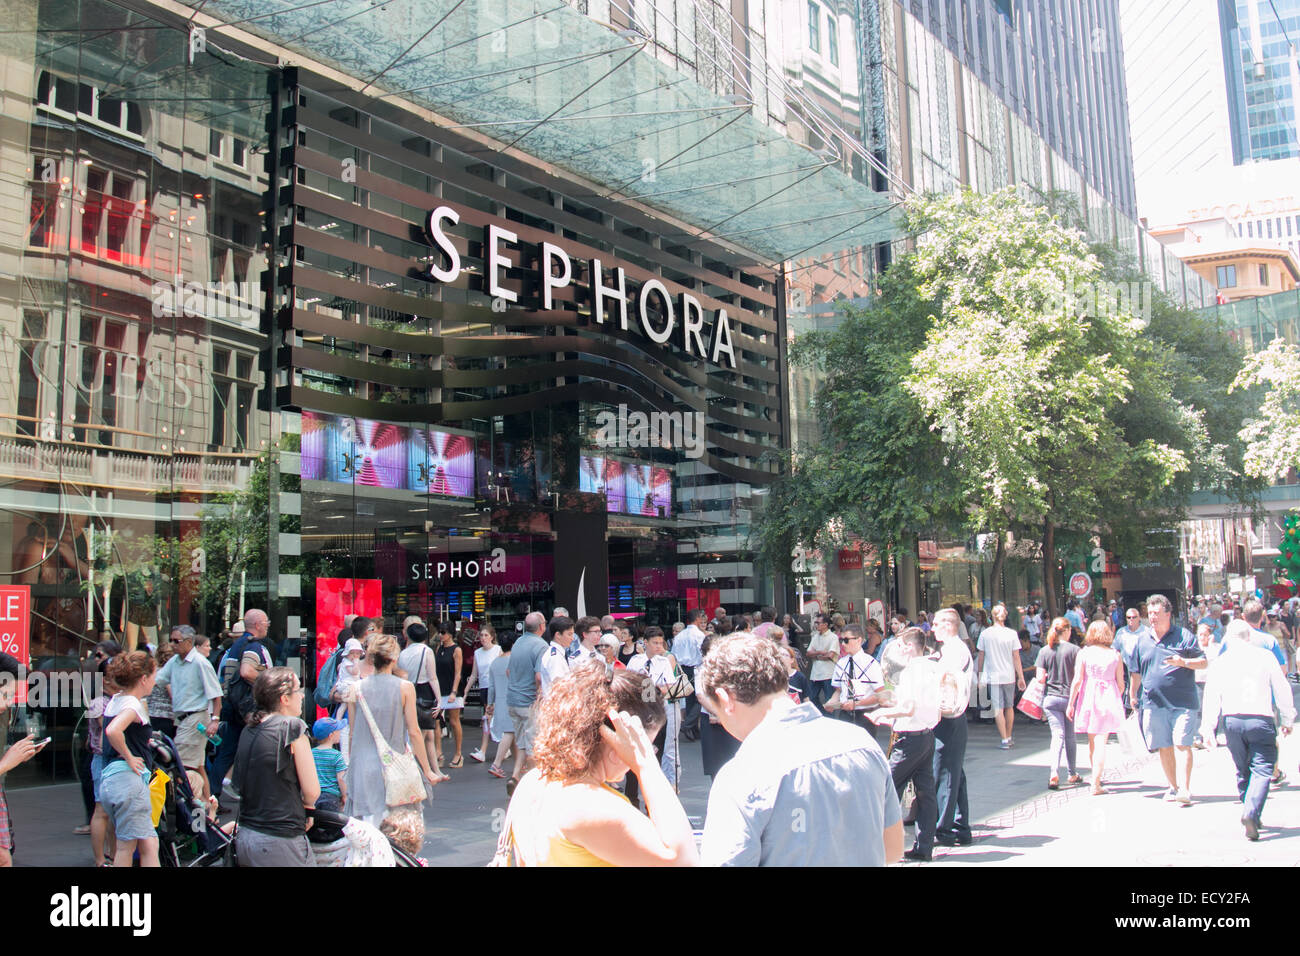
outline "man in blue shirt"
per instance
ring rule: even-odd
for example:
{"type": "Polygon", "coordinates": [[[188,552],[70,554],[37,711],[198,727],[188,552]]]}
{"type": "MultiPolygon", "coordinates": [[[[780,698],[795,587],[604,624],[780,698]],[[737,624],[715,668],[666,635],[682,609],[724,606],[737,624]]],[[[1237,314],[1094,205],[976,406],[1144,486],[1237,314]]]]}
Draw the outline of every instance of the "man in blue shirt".
{"type": "Polygon", "coordinates": [[[1077,601],[1072,600],[1069,603],[1065,616],[1072,625],[1081,632],[1085,631],[1085,622],[1077,601]]]}
{"type": "Polygon", "coordinates": [[[155,684],[169,688],[176,728],[174,741],[184,768],[197,771],[204,783],[203,800],[210,796],[210,785],[206,774],[205,757],[207,742],[216,735],[222,707],[223,692],[212,665],[195,647],[196,632],[190,625],[178,625],[172,628],[169,640],[176,652],[157,673],[155,684]]]}
{"type": "Polygon", "coordinates": [[[515,729],[515,760],[513,774],[507,782],[507,793],[512,795],[525,767],[525,763],[533,747],[536,728],[535,707],[543,682],[544,656],[551,647],[541,636],[546,624],[546,618],[539,612],[530,612],[524,620],[525,633],[513,646],[507,671],[506,705],[515,729]]]}
{"type": "Polygon", "coordinates": [[[1149,748],[1159,751],[1162,768],[1171,787],[1164,798],[1188,807],[1191,803],[1190,782],[1199,700],[1193,671],[1204,668],[1208,662],[1193,634],[1186,629],[1174,625],[1172,604],[1165,595],[1155,594],[1146,601],[1152,633],[1138,638],[1129,656],[1130,680],[1130,703],[1135,708],[1139,706],[1139,689],[1141,693],[1142,719],[1149,748]],[[1182,786],[1178,782],[1175,749],[1182,754],[1182,786]]]}

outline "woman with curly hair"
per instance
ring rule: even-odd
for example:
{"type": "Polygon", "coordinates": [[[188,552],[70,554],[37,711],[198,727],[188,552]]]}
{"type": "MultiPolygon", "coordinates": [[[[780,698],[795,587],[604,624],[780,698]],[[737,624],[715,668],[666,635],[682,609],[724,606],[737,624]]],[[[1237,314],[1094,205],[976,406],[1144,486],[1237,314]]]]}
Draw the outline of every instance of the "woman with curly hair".
{"type": "Polygon", "coordinates": [[[657,759],[648,735],[654,733],[665,718],[662,698],[651,677],[625,669],[586,666],[557,681],[540,705],[533,769],[520,782],[511,800],[503,843],[509,846],[516,864],[527,866],[615,866],[694,865],[698,860],[690,822],[657,759]],[[649,816],[642,814],[609,783],[620,780],[629,770],[638,778],[649,816]]]}

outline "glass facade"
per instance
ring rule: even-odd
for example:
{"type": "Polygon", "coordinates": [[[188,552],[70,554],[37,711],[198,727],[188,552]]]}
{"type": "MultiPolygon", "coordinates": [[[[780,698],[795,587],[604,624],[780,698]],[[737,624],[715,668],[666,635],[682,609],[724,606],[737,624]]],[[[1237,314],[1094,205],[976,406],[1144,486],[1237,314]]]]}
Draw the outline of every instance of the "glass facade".
{"type": "MultiPolygon", "coordinates": [[[[344,612],[379,614],[394,629],[408,613],[511,627],[527,608],[613,613],[668,624],[696,606],[749,609],[773,596],[746,553],[750,509],[788,439],[783,276],[759,257],[578,180],[526,153],[490,150],[483,135],[433,120],[427,110],[330,73],[281,68],[258,40],[186,30],[186,20],[160,8],[151,15],[98,0],[10,4],[14,18],[0,39],[6,102],[0,284],[0,333],[7,337],[0,445],[0,528],[9,556],[0,583],[31,587],[30,656],[34,669],[72,673],[103,635],[143,647],[182,622],[214,636],[249,607],[270,611],[274,638],[333,637],[344,612]]],[[[56,741],[28,776],[70,773],[81,710],[32,708],[56,741]]]]}
{"type": "Polygon", "coordinates": [[[1300,68],[1297,64],[1294,38],[1300,34],[1300,0],[1220,0],[1219,7],[1229,112],[1235,165],[1254,160],[1271,160],[1300,156],[1300,142],[1297,138],[1297,109],[1300,105],[1300,68]]]}

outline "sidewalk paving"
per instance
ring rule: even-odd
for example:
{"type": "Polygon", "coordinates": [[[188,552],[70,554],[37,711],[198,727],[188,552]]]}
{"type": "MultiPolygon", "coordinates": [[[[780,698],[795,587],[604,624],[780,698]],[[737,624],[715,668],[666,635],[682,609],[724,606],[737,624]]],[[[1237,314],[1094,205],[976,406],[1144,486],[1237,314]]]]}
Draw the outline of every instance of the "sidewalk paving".
{"type": "Polygon", "coordinates": [[[970,847],[937,848],[934,863],[917,865],[964,866],[989,863],[1004,866],[1213,867],[1296,866],[1300,863],[1300,810],[1299,741],[1286,737],[1280,750],[1279,761],[1288,778],[1282,786],[1270,788],[1258,842],[1247,841],[1240,820],[1242,806],[1237,796],[1234,766],[1226,747],[1194,752],[1190,808],[1163,800],[1168,785],[1156,754],[1127,759],[1113,739],[1107,755],[1106,786],[1110,793],[1098,796],[1090,795],[1086,745],[1080,751],[1083,785],[1044,794],[987,819],[974,829],[975,841],[970,847]]]}
{"type": "MultiPolygon", "coordinates": [[[[1114,793],[1096,798],[1087,793],[1087,738],[1079,737],[1079,766],[1086,784],[1056,792],[1047,790],[1049,733],[1045,724],[1021,719],[1015,725],[1016,748],[1002,752],[993,723],[971,724],[966,767],[976,841],[970,848],[936,848],[934,863],[906,865],[1177,866],[1295,865],[1300,862],[1300,840],[1286,839],[1300,834],[1300,812],[1300,739],[1287,738],[1280,761],[1291,780],[1269,794],[1260,841],[1252,845],[1243,837],[1231,760],[1225,748],[1196,753],[1192,781],[1193,807],[1181,808],[1160,799],[1165,787],[1156,756],[1125,757],[1112,737],[1106,776],[1114,793]]],[[[436,787],[426,810],[426,841],[422,854],[432,867],[482,866],[491,858],[507,803],[504,782],[487,774],[487,767],[468,758],[478,728],[466,727],[466,767],[450,771],[454,779],[436,787]]],[[[76,783],[8,790],[17,839],[16,866],[90,866],[89,838],[71,833],[84,816],[76,783]]],[[[708,780],[702,775],[699,743],[682,742],[681,800],[687,812],[700,827],[707,806],[708,780]]]]}

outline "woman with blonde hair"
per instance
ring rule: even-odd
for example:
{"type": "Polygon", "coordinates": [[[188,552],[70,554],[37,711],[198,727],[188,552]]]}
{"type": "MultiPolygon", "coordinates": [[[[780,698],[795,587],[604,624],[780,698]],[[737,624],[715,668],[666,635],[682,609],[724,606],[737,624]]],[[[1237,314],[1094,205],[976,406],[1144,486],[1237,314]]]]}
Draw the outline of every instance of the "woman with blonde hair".
{"type": "Polygon", "coordinates": [[[378,745],[362,706],[363,699],[375,724],[392,750],[400,754],[412,750],[428,784],[433,787],[444,778],[431,769],[418,721],[415,685],[393,673],[399,654],[398,641],[390,635],[373,636],[368,647],[367,657],[375,672],[353,686],[352,698],[348,702],[348,721],[352,731],[349,742],[347,790],[349,815],[359,817],[378,828],[389,815],[382,767],[378,745]]]}
{"type": "Polygon", "coordinates": [[[1092,621],[1086,633],[1082,650],[1078,653],[1066,716],[1074,720],[1077,731],[1088,734],[1091,775],[1091,792],[1095,795],[1106,793],[1102,785],[1104,773],[1105,749],[1110,733],[1119,731],[1124,723],[1124,712],[1122,703],[1123,683],[1123,667],[1120,656],[1112,647],[1114,634],[1108,621],[1092,621]]]}
{"type": "Polygon", "coordinates": [[[1068,783],[1073,785],[1082,782],[1076,767],[1076,751],[1075,730],[1072,718],[1068,715],[1070,691],[1073,685],[1079,648],[1070,641],[1071,624],[1063,618],[1055,618],[1048,629],[1045,646],[1040,650],[1035,663],[1036,679],[1045,680],[1044,694],[1042,707],[1051,732],[1051,753],[1049,789],[1059,789],[1058,772],[1063,755],[1069,771],[1068,783]]]}
{"type": "Polygon", "coordinates": [[[632,670],[587,666],[557,681],[540,705],[533,759],[536,767],[520,781],[512,797],[498,853],[508,853],[517,866],[615,866],[694,865],[698,858],[689,820],[655,754],[650,738],[665,719],[663,699],[650,676],[632,670]],[[630,772],[637,777],[648,812],[644,815],[610,784],[630,772]]]}

